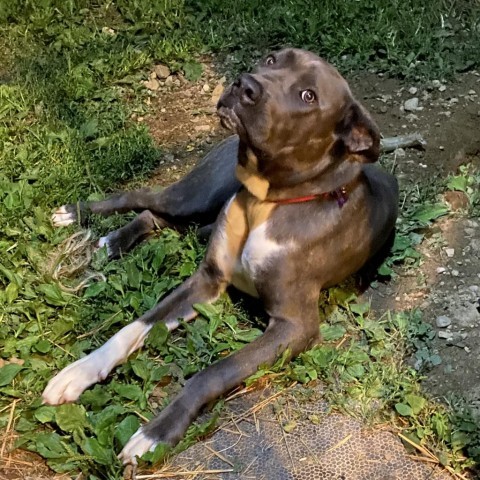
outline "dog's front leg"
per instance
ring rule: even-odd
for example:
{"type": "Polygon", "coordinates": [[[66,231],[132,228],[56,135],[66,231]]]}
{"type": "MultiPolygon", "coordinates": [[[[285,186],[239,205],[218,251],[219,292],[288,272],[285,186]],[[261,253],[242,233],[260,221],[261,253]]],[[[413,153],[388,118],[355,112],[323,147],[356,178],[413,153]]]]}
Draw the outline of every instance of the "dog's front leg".
{"type": "Polygon", "coordinates": [[[129,355],[141,347],[148,333],[156,321],[163,321],[170,331],[176,328],[179,324],[178,319],[182,318],[188,321],[195,317],[196,313],[193,308],[193,304],[210,302],[217,298],[225,287],[225,283],[221,277],[205,263],[197,272],[155,307],[133,322],[120,330],[101,347],[65,368],[50,381],[42,395],[45,403],[56,405],[76,400],[84,390],[93,384],[104,379],[114,367],[126,361],[129,355]]]}
{"type": "MultiPolygon", "coordinates": [[[[291,355],[296,355],[305,349],[318,335],[318,296],[311,301],[307,301],[293,308],[297,315],[301,313],[302,317],[296,316],[287,317],[282,315],[288,310],[274,309],[280,314],[271,317],[267,328],[262,336],[232,355],[215,363],[188,380],[180,394],[154,419],[139,429],[126,444],[119,457],[124,464],[136,463],[136,457],[154,449],[159,442],[174,445],[182,438],[190,424],[197,416],[202,407],[212,400],[221,396],[255,373],[260,365],[271,365],[288,348],[291,355]]],[[[304,298],[299,297],[298,301],[303,302],[304,298]]]]}

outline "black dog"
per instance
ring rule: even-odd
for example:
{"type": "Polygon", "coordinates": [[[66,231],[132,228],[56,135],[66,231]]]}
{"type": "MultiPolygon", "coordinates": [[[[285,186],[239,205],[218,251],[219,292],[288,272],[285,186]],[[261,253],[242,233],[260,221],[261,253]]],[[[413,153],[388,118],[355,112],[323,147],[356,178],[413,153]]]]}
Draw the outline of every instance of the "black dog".
{"type": "Polygon", "coordinates": [[[229,284],[261,299],[271,319],[263,335],[247,346],[190,378],[181,393],[153,420],[141,428],[130,440],[119,455],[123,463],[134,463],[136,458],[162,442],[172,445],[177,443],[204,405],[235,387],[264,364],[272,364],[286,349],[293,357],[319,340],[318,298],[321,289],[336,284],[357,271],[382,248],[392,234],[397,215],[398,190],[395,178],[369,164],[377,160],[379,152],[379,132],[371,117],[353,97],[346,82],[334,68],[312,53],[294,49],[286,49],[268,56],[252,74],[244,74],[225,91],[218,104],[218,112],[223,125],[239,135],[225,141],[185,178],[158,195],[144,191],[128,193],[100,202],[80,205],[79,212],[72,206],[63,207],[53,216],[56,224],[66,224],[87,211],[104,214],[134,210],[142,212],[132,223],[100,240],[116,255],[145,235],[156,225],[182,226],[193,220],[205,225],[216,220],[205,259],[192,277],[139,319],[122,329],[100,348],[61,371],[48,385],[43,395],[45,403],[58,404],[76,400],[85,389],[106,377],[112,369],[140,347],[155,322],[164,322],[170,331],[179,325],[178,319],[190,320],[196,316],[192,304],[213,302],[229,284]]]}

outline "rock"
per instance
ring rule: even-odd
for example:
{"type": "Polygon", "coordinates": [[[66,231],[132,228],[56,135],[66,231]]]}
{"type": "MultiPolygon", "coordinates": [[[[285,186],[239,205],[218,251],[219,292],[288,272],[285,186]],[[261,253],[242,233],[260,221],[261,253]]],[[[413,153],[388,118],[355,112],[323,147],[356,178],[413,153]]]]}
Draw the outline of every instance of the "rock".
{"type": "Polygon", "coordinates": [[[438,80],[433,80],[432,82],[432,86],[435,88],[437,88],[441,86],[441,82],[438,80]]]}
{"type": "Polygon", "coordinates": [[[469,90],[468,94],[471,95],[476,95],[476,91],[472,89],[470,90],[469,90]]]}
{"type": "Polygon", "coordinates": [[[155,91],[159,89],[160,85],[157,79],[153,78],[151,78],[147,81],[144,81],[143,83],[144,85],[148,90],[155,91]]]}
{"type": "Polygon", "coordinates": [[[388,107],[384,105],[382,105],[379,110],[381,114],[382,113],[387,113],[388,111],[388,107]]]}
{"type": "Polygon", "coordinates": [[[204,92],[208,92],[210,91],[210,87],[207,83],[203,85],[202,89],[204,92]]]}
{"type": "Polygon", "coordinates": [[[450,206],[453,211],[464,209],[468,209],[470,202],[468,196],[464,192],[458,191],[447,191],[444,195],[445,200],[450,206]]]}
{"type": "Polygon", "coordinates": [[[406,119],[410,122],[413,122],[419,119],[420,118],[416,115],[412,113],[408,113],[410,114],[406,115],[406,119]]]}
{"type": "Polygon", "coordinates": [[[409,92],[411,95],[415,95],[418,91],[418,88],[416,87],[410,87],[409,92]]]}
{"type": "Polygon", "coordinates": [[[441,85],[438,89],[441,93],[442,92],[446,90],[446,86],[445,85],[441,85]]]}
{"type": "Polygon", "coordinates": [[[171,75],[171,71],[170,70],[167,66],[162,64],[155,65],[154,70],[158,79],[165,79],[171,75]]]}
{"type": "Polygon", "coordinates": [[[418,97],[414,97],[410,99],[405,101],[403,106],[405,111],[409,111],[409,112],[417,110],[419,105],[419,101],[418,97]]]}
{"type": "Polygon", "coordinates": [[[212,128],[208,125],[199,125],[194,127],[197,132],[203,132],[210,131],[210,128],[212,128]]]}
{"type": "Polygon", "coordinates": [[[446,247],[445,252],[447,256],[447,257],[452,258],[454,256],[455,252],[454,248],[447,248],[446,247]]]}
{"type": "Polygon", "coordinates": [[[404,149],[402,148],[398,148],[394,150],[394,154],[398,157],[405,157],[406,155],[406,153],[404,149]]]}
{"type": "Polygon", "coordinates": [[[172,75],[169,75],[165,80],[165,85],[172,85],[174,81],[174,79],[172,75]]]}
{"type": "Polygon", "coordinates": [[[450,332],[446,331],[439,331],[437,334],[438,338],[448,340],[446,339],[451,340],[452,337],[450,332]]]}
{"type": "Polygon", "coordinates": [[[460,273],[459,271],[454,269],[454,270],[451,271],[451,275],[455,277],[458,277],[460,273]]]}
{"type": "Polygon", "coordinates": [[[444,267],[439,267],[436,269],[436,273],[439,274],[443,274],[446,270],[446,268],[444,267]]]}
{"type": "Polygon", "coordinates": [[[115,31],[111,28],[104,26],[106,27],[102,27],[102,33],[112,36],[116,35],[115,34],[115,31]]]}
{"type": "Polygon", "coordinates": [[[480,313],[477,309],[477,305],[474,303],[467,303],[464,305],[457,305],[455,310],[453,313],[453,317],[456,324],[464,328],[468,328],[472,325],[477,325],[480,321],[480,313]]]}
{"type": "Polygon", "coordinates": [[[218,83],[215,87],[212,93],[211,99],[211,103],[214,105],[215,105],[219,102],[218,101],[224,90],[224,88],[223,83],[218,83]]]}
{"type": "Polygon", "coordinates": [[[443,315],[436,318],[435,322],[438,328],[445,328],[451,325],[451,319],[448,317],[443,315]]]}

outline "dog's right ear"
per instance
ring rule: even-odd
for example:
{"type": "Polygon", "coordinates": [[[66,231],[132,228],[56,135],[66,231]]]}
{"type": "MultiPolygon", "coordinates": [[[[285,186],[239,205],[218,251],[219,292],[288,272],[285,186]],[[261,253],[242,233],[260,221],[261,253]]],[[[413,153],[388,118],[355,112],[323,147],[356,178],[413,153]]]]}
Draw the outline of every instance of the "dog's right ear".
{"type": "Polygon", "coordinates": [[[380,149],[380,133],[376,124],[367,111],[357,102],[353,101],[346,110],[344,117],[337,126],[336,133],[343,144],[345,149],[351,154],[355,156],[357,160],[365,162],[374,162],[378,160],[380,149]]]}

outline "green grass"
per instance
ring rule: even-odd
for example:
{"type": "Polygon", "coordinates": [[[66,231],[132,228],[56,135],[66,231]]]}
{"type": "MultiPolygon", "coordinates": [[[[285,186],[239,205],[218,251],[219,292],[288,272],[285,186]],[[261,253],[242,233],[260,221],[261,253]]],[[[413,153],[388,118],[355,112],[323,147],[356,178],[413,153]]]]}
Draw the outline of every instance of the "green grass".
{"type": "Polygon", "coordinates": [[[201,16],[196,18],[204,27],[201,31],[203,41],[208,45],[212,45],[229,63],[242,68],[251,63],[251,56],[256,57],[267,49],[288,45],[305,48],[317,52],[337,65],[342,70],[372,68],[404,77],[425,77],[435,78],[471,68],[479,63],[478,46],[480,39],[480,6],[478,1],[435,1],[397,0],[393,1],[371,0],[358,1],[344,0],[327,0],[320,2],[310,2],[298,0],[226,2],[222,0],[189,1],[185,3],[194,11],[200,11],[201,16]]]}
{"type": "MultiPolygon", "coordinates": [[[[373,2],[324,2],[321,6],[304,2],[254,2],[120,0],[115,2],[84,0],[49,0],[16,2],[0,0],[0,307],[0,358],[7,363],[0,369],[0,428],[5,428],[15,399],[16,430],[20,435],[19,446],[39,453],[55,471],[83,471],[91,478],[120,478],[121,467],[114,457],[139,424],[139,414],[151,418],[156,407],[147,401],[152,391],[160,408],[181,386],[187,376],[259,335],[263,319],[253,319],[225,296],[213,308],[199,306],[200,317],[167,339],[165,330],[158,328],[146,347],[101,384],[84,393],[79,404],[55,408],[41,405],[40,394],[53,372],[101,344],[116,330],[141,314],[192,273],[204,250],[192,234],[182,237],[168,230],[119,261],[107,262],[100,251],[91,268],[107,276],[79,293],[68,293],[52,280],[46,267],[50,253],[75,229],[52,229],[48,215],[52,206],[81,199],[101,197],[131,181],[140,182],[164,154],[154,146],[145,128],[130,119],[133,113],[141,116],[147,109],[141,82],[152,63],[162,61],[195,77],[198,73],[197,54],[217,51],[232,74],[268,49],[287,44],[310,48],[336,62],[342,70],[373,68],[397,75],[431,77],[448,75],[478,63],[478,4],[474,2],[373,2]]],[[[452,411],[428,402],[418,388],[419,373],[403,363],[403,354],[411,348],[424,365],[438,361],[429,349],[429,330],[415,312],[390,314],[374,322],[367,305],[357,305],[351,286],[325,293],[322,303],[325,320],[321,330],[328,343],[305,354],[288,366],[279,362],[273,370],[282,371],[281,382],[325,379],[331,403],[372,422],[380,418],[394,422],[402,415],[407,422],[406,435],[442,454],[442,461],[460,470],[479,458],[479,440],[467,410],[457,405],[452,411]],[[336,349],[333,345],[347,335],[346,348],[336,349]],[[397,355],[386,355],[398,347],[397,355]],[[461,450],[469,455],[462,461],[461,450]]],[[[422,241],[422,229],[447,210],[436,202],[437,187],[408,191],[393,255],[382,267],[383,274],[392,274],[399,264],[414,269],[421,260],[414,247],[422,241]]],[[[466,170],[448,181],[448,188],[465,191],[478,212],[478,172],[466,170]]],[[[192,427],[182,448],[211,425],[192,427]]],[[[104,218],[95,225],[104,232],[119,221],[104,218]]]]}

